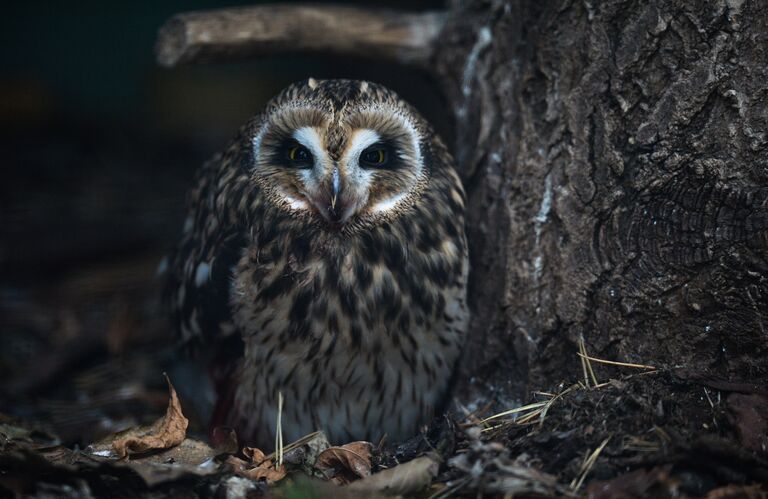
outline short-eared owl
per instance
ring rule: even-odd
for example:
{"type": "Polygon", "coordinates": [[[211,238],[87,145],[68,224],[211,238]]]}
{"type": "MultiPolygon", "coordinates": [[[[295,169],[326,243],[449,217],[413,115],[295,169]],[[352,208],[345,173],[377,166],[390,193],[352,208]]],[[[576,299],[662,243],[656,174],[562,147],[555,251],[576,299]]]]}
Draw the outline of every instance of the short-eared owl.
{"type": "Polygon", "coordinates": [[[218,422],[234,426],[247,442],[272,447],[280,392],[283,396],[282,427],[286,443],[315,430],[324,430],[334,443],[363,439],[376,440],[385,435],[396,441],[413,435],[443,403],[467,328],[466,283],[468,267],[464,222],[465,194],[449,153],[423,117],[388,88],[370,82],[312,79],[287,87],[241,130],[229,147],[204,165],[189,196],[189,214],[181,241],[170,266],[169,297],[176,325],[184,341],[201,340],[208,350],[236,338],[243,356],[225,359],[232,367],[232,379],[219,385],[218,422]]]}

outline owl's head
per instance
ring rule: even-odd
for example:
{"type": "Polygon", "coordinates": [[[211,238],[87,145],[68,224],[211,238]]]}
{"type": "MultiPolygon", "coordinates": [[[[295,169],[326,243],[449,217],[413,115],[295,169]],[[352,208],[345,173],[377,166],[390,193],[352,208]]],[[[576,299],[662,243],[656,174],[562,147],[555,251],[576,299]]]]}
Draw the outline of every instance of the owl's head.
{"type": "Polygon", "coordinates": [[[309,80],[289,86],[269,103],[265,111],[250,129],[252,177],[270,202],[280,209],[315,221],[333,229],[339,229],[353,223],[373,223],[397,217],[418,198],[428,181],[429,172],[424,159],[424,136],[427,132],[424,120],[392,91],[374,83],[345,80],[309,80]]]}

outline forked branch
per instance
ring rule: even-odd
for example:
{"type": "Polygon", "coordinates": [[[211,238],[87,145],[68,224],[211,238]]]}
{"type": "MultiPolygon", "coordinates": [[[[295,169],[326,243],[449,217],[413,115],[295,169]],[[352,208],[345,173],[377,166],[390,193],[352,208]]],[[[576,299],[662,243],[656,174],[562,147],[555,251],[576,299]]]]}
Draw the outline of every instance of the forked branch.
{"type": "Polygon", "coordinates": [[[250,7],[183,13],[174,16],[160,29],[156,49],[158,63],[167,67],[191,63],[221,61],[284,53],[323,53],[361,56],[426,67],[432,54],[434,45],[446,20],[446,12],[430,12],[416,13],[335,5],[312,6],[308,5],[262,5],[250,7]]]}

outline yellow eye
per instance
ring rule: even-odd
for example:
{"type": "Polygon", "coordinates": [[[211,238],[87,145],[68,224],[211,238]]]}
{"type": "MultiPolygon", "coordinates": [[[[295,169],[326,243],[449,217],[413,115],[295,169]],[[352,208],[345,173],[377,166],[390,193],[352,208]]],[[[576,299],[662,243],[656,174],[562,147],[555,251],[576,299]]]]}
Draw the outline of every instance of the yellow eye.
{"type": "Polygon", "coordinates": [[[294,161],[301,159],[302,154],[300,153],[303,153],[302,149],[304,149],[300,146],[295,146],[289,149],[289,159],[293,160],[294,161]]]}
{"type": "Polygon", "coordinates": [[[388,150],[384,147],[378,146],[374,146],[362,152],[360,159],[361,165],[365,167],[384,167],[388,161],[388,150]]]}
{"type": "Polygon", "coordinates": [[[311,167],[312,159],[311,153],[304,147],[300,145],[291,145],[286,151],[286,155],[289,162],[294,166],[299,166],[303,168],[307,168],[311,167]]]}

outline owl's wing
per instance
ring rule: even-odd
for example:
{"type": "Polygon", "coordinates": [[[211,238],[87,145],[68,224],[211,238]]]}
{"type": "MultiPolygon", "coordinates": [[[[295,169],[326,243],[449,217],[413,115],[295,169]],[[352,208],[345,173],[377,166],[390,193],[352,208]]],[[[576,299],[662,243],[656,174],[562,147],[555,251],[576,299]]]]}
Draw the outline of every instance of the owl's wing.
{"type": "Polygon", "coordinates": [[[183,344],[188,344],[220,339],[235,332],[230,305],[232,274],[246,244],[245,230],[238,222],[237,214],[232,210],[232,198],[246,193],[241,189],[237,189],[237,155],[229,151],[223,155],[216,156],[198,171],[195,186],[188,197],[188,214],[182,239],[169,261],[166,300],[170,307],[173,325],[183,344]]]}
{"type": "Polygon", "coordinates": [[[223,235],[215,240],[206,242],[211,253],[199,252],[195,247],[198,243],[191,238],[182,243],[173,259],[175,270],[168,276],[167,298],[170,305],[173,324],[183,343],[213,339],[231,334],[234,330],[229,303],[232,271],[238,260],[244,244],[242,235],[235,233],[223,235]]]}

